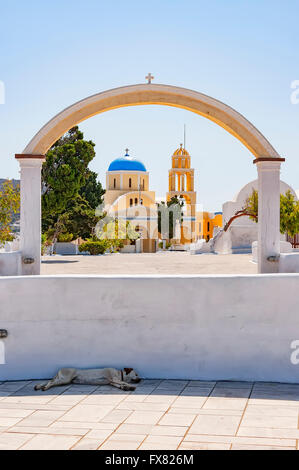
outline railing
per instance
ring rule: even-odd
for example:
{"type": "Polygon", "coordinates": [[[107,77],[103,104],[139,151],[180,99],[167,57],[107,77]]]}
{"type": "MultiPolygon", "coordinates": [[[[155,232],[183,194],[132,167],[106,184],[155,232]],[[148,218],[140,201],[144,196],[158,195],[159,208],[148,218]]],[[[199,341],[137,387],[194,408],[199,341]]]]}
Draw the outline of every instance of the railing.
{"type": "Polygon", "coordinates": [[[291,243],[293,248],[299,248],[299,233],[294,236],[295,237],[289,237],[291,236],[287,235],[287,241],[291,243]]]}

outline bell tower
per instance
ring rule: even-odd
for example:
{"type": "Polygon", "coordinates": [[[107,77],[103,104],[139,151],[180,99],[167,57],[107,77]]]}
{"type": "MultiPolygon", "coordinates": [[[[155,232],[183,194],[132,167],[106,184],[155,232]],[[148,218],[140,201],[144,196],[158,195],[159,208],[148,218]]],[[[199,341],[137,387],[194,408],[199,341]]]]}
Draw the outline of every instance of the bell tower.
{"type": "Polygon", "coordinates": [[[172,155],[172,167],[169,171],[169,190],[166,196],[167,201],[170,201],[172,197],[176,196],[179,197],[183,197],[185,201],[183,221],[181,229],[181,244],[189,243],[195,240],[196,201],[196,193],[194,190],[194,170],[191,166],[191,159],[190,155],[181,143],[180,146],[172,155]]]}

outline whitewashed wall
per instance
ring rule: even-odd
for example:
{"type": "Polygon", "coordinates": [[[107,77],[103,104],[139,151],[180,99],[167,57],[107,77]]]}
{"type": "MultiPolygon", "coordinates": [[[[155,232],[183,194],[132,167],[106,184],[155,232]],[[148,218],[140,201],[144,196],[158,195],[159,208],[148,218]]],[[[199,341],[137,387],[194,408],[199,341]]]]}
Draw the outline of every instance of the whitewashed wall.
{"type": "MultiPolygon", "coordinates": [[[[0,276],[12,276],[21,275],[22,269],[22,255],[21,251],[11,251],[7,252],[0,252],[0,276]]],[[[0,299],[0,305],[1,303],[1,297],[0,299]]],[[[0,308],[1,310],[1,305],[0,308]]]]}
{"type": "MultiPolygon", "coordinates": [[[[246,248],[251,247],[252,243],[258,239],[258,225],[248,217],[244,216],[234,220],[227,233],[229,234],[231,242],[231,251],[235,251],[241,248],[246,248]]],[[[254,180],[244,186],[233,199],[234,200],[225,202],[222,207],[223,215],[223,225],[228,222],[231,217],[235,215],[235,213],[243,208],[246,202],[246,200],[252,193],[253,189],[258,190],[258,180],[254,180]]],[[[296,193],[289,185],[282,181],[280,181],[280,193],[284,194],[289,190],[297,197],[296,193]]],[[[281,241],[285,240],[285,235],[281,235],[281,241]]]]}
{"type": "Polygon", "coordinates": [[[0,277],[0,329],[8,329],[8,338],[0,340],[5,346],[6,364],[0,366],[0,380],[14,379],[45,378],[52,376],[62,366],[72,366],[85,368],[98,366],[135,367],[143,377],[164,377],[168,378],[253,380],[299,382],[299,365],[291,365],[291,341],[299,339],[299,274],[277,274],[273,275],[230,276],[74,276],[0,277]]]}

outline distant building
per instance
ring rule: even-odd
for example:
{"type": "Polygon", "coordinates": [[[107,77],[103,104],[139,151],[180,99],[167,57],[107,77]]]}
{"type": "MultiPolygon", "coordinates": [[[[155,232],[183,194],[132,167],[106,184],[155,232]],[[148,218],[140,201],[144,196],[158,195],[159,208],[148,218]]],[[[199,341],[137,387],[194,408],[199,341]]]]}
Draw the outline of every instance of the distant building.
{"type": "Polygon", "coordinates": [[[181,228],[181,234],[180,243],[183,244],[190,243],[196,240],[195,224],[196,218],[196,193],[194,190],[194,170],[191,166],[191,159],[190,155],[185,148],[184,149],[182,143],[179,148],[172,154],[172,166],[169,172],[169,190],[166,195],[166,200],[169,201],[176,196],[184,199],[184,209],[183,220],[181,228]]]}
{"type": "Polygon", "coordinates": [[[132,225],[140,234],[142,241],[143,239],[141,251],[155,251],[155,242],[158,237],[157,216],[157,208],[155,198],[155,192],[149,189],[149,174],[144,164],[140,161],[130,156],[127,148],[125,155],[112,161],[106,174],[106,192],[104,197],[105,209],[109,215],[119,219],[129,220],[132,225]]]}
{"type": "MultiPolygon", "coordinates": [[[[155,192],[150,190],[149,181],[149,173],[142,162],[130,156],[127,148],[125,155],[112,161],[106,174],[106,192],[104,197],[105,209],[109,215],[119,219],[129,220],[132,225],[140,234],[143,246],[142,251],[154,251],[153,247],[158,237],[158,223],[157,202],[161,203],[161,198],[156,199],[155,192]]],[[[191,156],[181,143],[172,155],[171,160],[171,168],[168,174],[169,189],[166,195],[165,202],[169,202],[175,196],[184,200],[182,224],[174,228],[174,240],[180,245],[185,245],[200,239],[210,240],[213,236],[216,229],[222,228],[222,212],[196,212],[196,192],[194,188],[194,170],[191,166],[191,156]]]]}
{"type": "Polygon", "coordinates": [[[204,211],[202,212],[196,212],[196,233],[197,239],[204,239],[207,241],[214,237],[215,229],[220,229],[222,226],[222,212],[218,212],[212,213],[204,211]]]}
{"type": "Polygon", "coordinates": [[[176,196],[184,199],[183,221],[181,229],[181,235],[180,244],[187,244],[202,238],[208,241],[213,237],[214,229],[222,227],[222,212],[208,213],[210,212],[196,212],[196,202],[197,196],[194,187],[194,175],[195,171],[191,166],[191,156],[181,143],[179,148],[172,154],[172,167],[169,171],[169,190],[166,196],[167,201],[170,201],[172,197],[176,196]]]}

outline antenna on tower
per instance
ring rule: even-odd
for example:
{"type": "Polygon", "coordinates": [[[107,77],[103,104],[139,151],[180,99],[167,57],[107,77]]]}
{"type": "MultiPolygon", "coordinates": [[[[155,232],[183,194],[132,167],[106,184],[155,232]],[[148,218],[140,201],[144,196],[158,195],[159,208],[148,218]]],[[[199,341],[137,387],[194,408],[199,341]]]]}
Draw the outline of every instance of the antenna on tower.
{"type": "Polygon", "coordinates": [[[186,149],[186,124],[184,124],[184,149],[186,149]]]}

